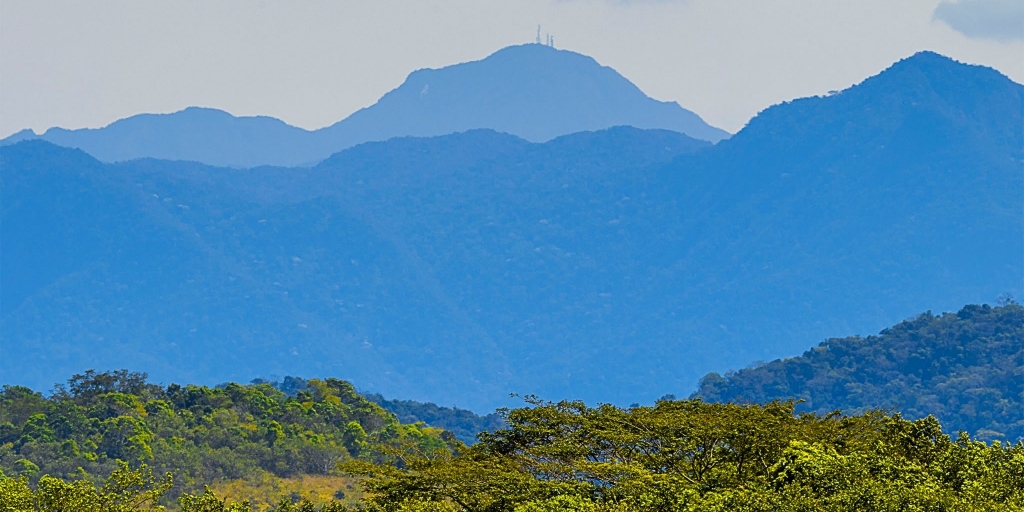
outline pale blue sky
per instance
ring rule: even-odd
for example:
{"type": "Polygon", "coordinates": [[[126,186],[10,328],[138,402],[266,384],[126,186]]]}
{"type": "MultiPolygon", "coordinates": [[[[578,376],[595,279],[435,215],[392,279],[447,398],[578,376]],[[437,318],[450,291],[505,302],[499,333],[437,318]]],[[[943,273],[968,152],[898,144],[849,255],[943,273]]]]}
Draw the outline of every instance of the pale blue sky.
{"type": "Polygon", "coordinates": [[[399,1],[379,0],[250,0],[161,2],[129,0],[0,0],[0,138],[23,128],[96,127],[139,112],[171,112],[193,105],[221,108],[237,115],[270,115],[302,127],[315,128],[334,123],[400,84],[409,71],[481,58],[504,46],[532,41],[538,24],[554,36],[556,46],[587,54],[616,69],[656,99],[677,101],[713,124],[734,132],[761,109],[777,102],[844,88],[919,50],[930,49],[967,62],[989,65],[1024,83],[1024,3],[1019,0],[631,0],[399,1]]]}

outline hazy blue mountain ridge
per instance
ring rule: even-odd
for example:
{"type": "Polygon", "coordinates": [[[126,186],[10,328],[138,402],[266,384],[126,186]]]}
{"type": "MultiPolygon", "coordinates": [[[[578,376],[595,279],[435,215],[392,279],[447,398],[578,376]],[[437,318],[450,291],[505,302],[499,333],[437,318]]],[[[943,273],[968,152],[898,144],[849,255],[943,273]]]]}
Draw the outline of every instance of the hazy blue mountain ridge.
{"type": "MultiPolygon", "coordinates": [[[[346,168],[227,170],[190,163],[146,160],[104,166],[81,152],[32,141],[3,148],[4,205],[14,205],[14,197],[36,197],[32,204],[45,211],[55,204],[74,204],[75,191],[51,185],[65,180],[60,173],[85,174],[78,169],[102,168],[82,190],[103,190],[92,203],[47,224],[35,223],[35,231],[52,230],[73,218],[131,219],[133,236],[118,236],[123,229],[71,222],[71,227],[90,236],[79,244],[82,255],[97,254],[97,262],[80,257],[65,277],[23,292],[24,301],[10,307],[2,321],[4,360],[36,361],[40,364],[3,368],[6,380],[44,382],[55,368],[133,364],[142,360],[164,379],[183,371],[197,378],[243,379],[256,375],[291,373],[292,366],[318,375],[341,365],[368,389],[391,391],[411,389],[464,389],[475,380],[477,400],[504,395],[504,355],[449,297],[441,284],[406,241],[392,230],[389,218],[360,203],[359,195],[390,198],[395,192],[381,191],[403,176],[446,172],[448,165],[470,165],[503,147],[527,150],[534,145],[508,135],[480,131],[434,139],[404,139],[354,148],[346,168]],[[34,172],[22,163],[48,159],[55,162],[51,178],[28,190],[7,186],[7,177],[34,172]],[[383,181],[358,182],[380,163],[404,154],[395,164],[373,174],[383,181]],[[163,243],[132,246],[132,238],[163,243]],[[434,159],[424,158],[423,150],[434,146],[434,159]],[[105,175],[120,175],[121,183],[105,181],[105,175]],[[68,321],[77,322],[71,331],[64,331],[68,321]],[[115,200],[123,195],[136,201],[115,200]]],[[[671,132],[650,132],[665,162],[679,153],[708,145],[671,132]],[[676,151],[664,151],[671,140],[680,146],[676,151]]],[[[4,280],[35,264],[33,257],[17,258],[3,253],[4,280]]],[[[5,211],[4,224],[38,218],[38,211],[25,208],[5,211]]],[[[18,241],[38,254],[47,250],[27,231],[3,231],[3,236],[25,233],[18,241]]],[[[631,128],[610,131],[637,139],[631,128]]],[[[547,160],[541,149],[533,160],[547,160]]],[[[595,137],[584,133],[567,139],[595,137]]],[[[622,158],[613,165],[632,165],[622,158]]],[[[577,158],[591,158],[585,150],[577,158]]]]}
{"type": "MultiPolygon", "coordinates": [[[[311,168],[218,169],[192,163],[143,160],[107,166],[79,153],[32,141],[2,148],[4,220],[60,233],[63,220],[46,217],[49,204],[76,205],[76,187],[96,194],[96,205],[67,212],[67,217],[113,219],[101,229],[80,221],[63,241],[95,232],[59,277],[26,283],[0,321],[2,359],[34,362],[17,367],[3,366],[4,380],[43,387],[85,367],[144,369],[157,379],[213,383],[271,374],[342,377],[374,392],[483,410],[505,403],[508,391],[621,403],[649,401],[668,392],[684,395],[707,372],[798,353],[816,341],[838,335],[875,332],[923,310],[953,310],[1007,293],[1022,295],[1024,240],[1021,109],[1023,88],[995,72],[923,52],[838,95],[800,100],[769,108],[737,135],[714,146],[667,131],[622,128],[564,136],[540,145],[485,129],[433,138],[402,138],[352,147],[311,168]],[[66,189],[30,177],[41,167],[86,181],[66,189]],[[164,243],[152,251],[132,241],[149,236],[164,243]],[[8,210],[15,198],[27,206],[8,210]]],[[[30,230],[4,231],[1,246],[27,247],[16,255],[45,253],[30,230]]],[[[35,261],[3,251],[4,280],[35,261]]]]}
{"type": "MultiPolygon", "coordinates": [[[[734,137],[699,155],[683,157],[663,175],[679,195],[673,199],[714,215],[675,225],[676,237],[695,241],[688,249],[694,261],[713,261],[716,255],[728,254],[736,264],[726,270],[721,262],[713,289],[700,290],[709,303],[732,288],[761,286],[791,303],[752,301],[749,308],[804,308],[808,318],[846,317],[850,323],[833,325],[834,332],[861,332],[856,318],[904,308],[894,296],[915,297],[906,315],[932,307],[948,310],[959,306],[949,299],[987,282],[993,285],[976,303],[999,295],[998,287],[1020,288],[1021,208],[1024,198],[1020,188],[1024,138],[1021,87],[991,69],[962,65],[932,53],[921,53],[850,89],[831,97],[802,99],[767,109],[734,137]],[[859,297],[874,292],[871,310],[859,297]],[[869,293],[872,283],[885,283],[885,287],[869,293]]],[[[681,287],[678,281],[661,280],[667,286],[681,287]]]]}
{"type": "Polygon", "coordinates": [[[218,166],[251,167],[262,165],[295,165],[314,163],[317,159],[311,156],[322,151],[311,138],[311,132],[265,116],[236,117],[218,109],[192,107],[170,114],[141,114],[117,121],[99,129],[68,130],[60,128],[50,128],[39,138],[61,146],[80,148],[102,161],[112,162],[141,158],[196,161],[218,166]]]}
{"type": "MultiPolygon", "coordinates": [[[[37,137],[64,147],[81,148],[101,161],[112,162],[143,158],[196,161],[212,165],[244,168],[268,165],[291,166],[312,165],[334,153],[367,141],[380,141],[403,136],[436,136],[476,129],[491,129],[539,142],[575,132],[599,130],[621,125],[677,131],[698,139],[715,142],[729,136],[727,132],[707,125],[700,117],[672,102],[661,102],[647,97],[640,89],[609,67],[602,66],[590,57],[542,45],[532,44],[504,48],[484,59],[435,69],[421,69],[410,74],[403,84],[383,96],[379,101],[328,127],[309,131],[269,117],[236,117],[216,109],[192,107],[172,114],[141,114],[117,121],[103,128],[72,130],[52,128],[37,137]]],[[[6,144],[36,137],[31,131],[22,131],[0,142],[6,144]]]]}
{"type": "Polygon", "coordinates": [[[400,87],[386,94],[375,104],[324,130],[326,137],[340,140],[356,137],[361,133],[365,140],[384,140],[398,135],[431,136],[482,128],[513,134],[534,142],[542,142],[570,133],[598,130],[621,125],[650,129],[665,129],[680,132],[697,139],[716,142],[729,136],[727,132],[707,125],[700,117],[675,103],[652,100],[631,82],[611,68],[600,65],[591,57],[542,45],[529,44],[505,48],[482,60],[435,69],[424,69],[413,72],[400,87]]]}

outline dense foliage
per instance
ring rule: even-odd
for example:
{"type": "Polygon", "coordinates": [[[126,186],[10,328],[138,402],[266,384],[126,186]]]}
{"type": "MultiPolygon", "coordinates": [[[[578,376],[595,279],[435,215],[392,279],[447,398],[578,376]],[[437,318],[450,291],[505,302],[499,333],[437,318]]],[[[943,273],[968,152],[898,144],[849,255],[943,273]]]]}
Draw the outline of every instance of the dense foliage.
{"type": "MultiPolygon", "coordinates": [[[[420,423],[450,432],[463,443],[472,444],[476,442],[477,434],[484,431],[492,431],[505,426],[499,414],[493,413],[482,416],[468,410],[455,407],[443,407],[431,402],[420,402],[411,400],[389,399],[378,393],[364,393],[363,396],[368,400],[379,405],[396,416],[400,422],[409,424],[420,423]]],[[[287,376],[280,380],[254,379],[253,384],[268,383],[277,389],[289,395],[294,395],[307,388],[306,380],[300,377],[287,376]]]]}
{"type": "Polygon", "coordinates": [[[144,374],[124,372],[97,373],[91,371],[75,376],[48,397],[23,387],[5,386],[0,394],[0,468],[5,474],[23,476],[34,484],[42,475],[97,481],[112,473],[122,460],[134,466],[144,463],[158,473],[172,472],[175,480],[165,499],[171,500],[184,491],[196,491],[219,480],[249,478],[265,472],[279,477],[332,473],[339,462],[354,459],[375,460],[381,448],[394,444],[413,445],[425,449],[445,446],[439,430],[419,425],[405,425],[375,404],[361,397],[349,383],[335,379],[306,381],[306,388],[291,397],[267,384],[242,385],[232,384],[217,388],[171,385],[164,387],[148,383],[144,374]]]}
{"type": "Polygon", "coordinates": [[[623,409],[607,405],[591,408],[579,402],[546,403],[531,399],[532,406],[507,412],[508,428],[481,436],[481,443],[452,453],[444,450],[426,456],[419,451],[401,458],[400,468],[347,462],[346,469],[371,476],[365,485],[372,494],[367,506],[384,511],[421,510],[510,512],[573,511],[869,511],[1020,510],[1024,505],[1024,445],[977,442],[964,433],[954,440],[945,435],[934,416],[914,421],[873,411],[858,416],[794,414],[793,402],[773,402],[762,405],[713,404],[697,400],[659,401],[654,406],[623,409]]]}
{"type": "Polygon", "coordinates": [[[387,399],[378,394],[368,394],[364,397],[396,415],[400,422],[409,424],[422,422],[429,426],[442,429],[451,432],[456,438],[465,443],[470,444],[475,443],[479,433],[486,431],[494,431],[505,426],[501,416],[495,412],[481,416],[470,411],[456,407],[445,407],[429,402],[424,403],[410,400],[387,399]]]}
{"type": "MultiPolygon", "coordinates": [[[[171,505],[183,512],[340,512],[353,509],[369,512],[498,512],[615,511],[624,512],[689,511],[714,512],[837,511],[896,511],[1021,510],[1024,505],[1024,444],[983,443],[961,433],[955,440],[944,434],[934,416],[913,421],[875,411],[853,416],[795,414],[793,401],[748,405],[708,403],[697,400],[660,400],[653,406],[622,408],[606,405],[591,408],[580,402],[549,403],[528,396],[528,407],[502,411],[509,427],[480,435],[480,442],[470,448],[450,438],[448,443],[425,445],[408,440],[384,447],[378,460],[349,459],[339,464],[343,470],[362,477],[368,496],[358,504],[295,502],[286,498],[270,506],[257,507],[244,500],[228,501],[209,490],[181,495],[171,505]]],[[[0,512],[130,512],[155,510],[173,484],[172,475],[157,479],[146,464],[133,470],[123,461],[102,486],[83,479],[0,477],[0,512]]]]}
{"type": "MultiPolygon", "coordinates": [[[[0,512],[135,512],[166,509],[159,503],[173,486],[173,476],[167,473],[163,479],[155,478],[150,468],[145,464],[134,470],[122,461],[102,485],[86,480],[69,481],[45,475],[33,487],[25,477],[14,479],[0,474],[0,512]]],[[[184,494],[177,499],[175,504],[180,512],[252,512],[256,509],[248,501],[232,502],[218,497],[207,487],[202,494],[184,494]]],[[[342,503],[333,502],[319,506],[304,500],[297,503],[284,499],[273,505],[261,508],[266,512],[340,512],[348,510],[342,503]]]]}
{"type": "Polygon", "coordinates": [[[797,408],[822,414],[836,409],[858,412],[877,407],[894,408],[912,419],[934,414],[950,431],[965,430],[982,439],[1008,439],[1012,441],[1024,438],[1024,307],[1009,301],[1004,306],[968,305],[957,312],[937,315],[926,313],[885,330],[876,336],[830,339],[800,356],[721,375],[713,373],[703,378],[695,397],[710,401],[764,402],[792,397],[803,401],[797,408]]]}

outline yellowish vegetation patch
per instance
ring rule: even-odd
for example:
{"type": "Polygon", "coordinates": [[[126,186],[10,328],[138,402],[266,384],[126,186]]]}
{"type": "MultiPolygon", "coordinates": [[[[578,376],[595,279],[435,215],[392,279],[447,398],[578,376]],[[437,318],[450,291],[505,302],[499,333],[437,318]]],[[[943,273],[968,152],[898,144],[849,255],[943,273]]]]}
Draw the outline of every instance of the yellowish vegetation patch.
{"type": "Polygon", "coordinates": [[[305,499],[317,505],[335,500],[351,505],[357,504],[364,495],[356,477],[329,475],[307,475],[290,478],[281,478],[267,472],[261,472],[257,477],[233,480],[222,481],[210,486],[218,496],[233,502],[249,501],[256,510],[263,510],[285,498],[295,501],[305,499]]]}

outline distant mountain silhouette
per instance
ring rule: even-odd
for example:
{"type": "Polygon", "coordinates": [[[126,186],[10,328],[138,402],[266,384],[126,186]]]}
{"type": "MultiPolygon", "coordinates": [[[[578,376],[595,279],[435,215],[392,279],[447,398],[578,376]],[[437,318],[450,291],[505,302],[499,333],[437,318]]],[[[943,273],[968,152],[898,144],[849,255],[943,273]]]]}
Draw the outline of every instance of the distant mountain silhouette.
{"type": "MultiPolygon", "coordinates": [[[[319,149],[314,139],[315,133],[290,125],[271,117],[236,117],[223,111],[207,108],[190,107],[184,110],[169,114],[142,114],[123,119],[101,128],[69,130],[61,128],[51,128],[38,138],[60,146],[81,149],[102,161],[112,162],[143,158],[193,161],[228,167],[253,167],[261,165],[297,165],[314,162],[318,159],[314,155],[324,152],[324,157],[334,151],[319,149]]],[[[4,144],[37,137],[23,131],[3,140],[4,144]]]]}
{"type": "MultiPolygon", "coordinates": [[[[236,117],[219,110],[193,107],[171,114],[141,114],[118,121],[102,128],[73,130],[52,128],[37,137],[61,146],[79,148],[102,161],[113,162],[142,158],[196,161],[212,165],[244,168],[265,165],[293,166],[313,164],[338,151],[367,141],[381,141],[400,136],[436,136],[476,129],[491,129],[539,142],[575,132],[599,130],[619,125],[676,131],[698,139],[716,142],[730,135],[705,123],[700,117],[674,103],[651,99],[624,77],[584,55],[537,44],[507,47],[482,60],[411,73],[401,86],[383,96],[375,105],[362,109],[334,125],[311,132],[268,117],[236,117]]],[[[0,144],[9,144],[37,136],[27,129],[3,140],[0,144]]]]}
{"type": "Polygon", "coordinates": [[[684,395],[708,372],[794,354],[827,337],[874,332],[924,310],[947,311],[1009,293],[1024,296],[1024,172],[1024,87],[988,68],[964,65],[935,54],[922,52],[839,94],[790,102],[765,110],[739,134],[714,146],[669,131],[622,128],[573,134],[539,144],[487,130],[362,144],[331,156],[315,167],[235,170],[153,159],[106,165],[81,152],[30,140],[0,149],[0,281],[0,363],[4,381],[42,388],[78,370],[127,367],[147,371],[158,380],[212,383],[271,375],[339,376],[373,392],[483,410],[503,403],[509,391],[619,403],[651,400],[668,392],[684,395]]]}
{"type": "Polygon", "coordinates": [[[602,66],[589,56],[536,44],[507,47],[482,60],[435,69],[424,69],[412,73],[401,86],[385,95],[375,104],[324,130],[324,137],[330,140],[383,140],[402,135],[433,136],[480,128],[487,128],[515,135],[534,142],[543,142],[568,133],[599,130],[622,125],[648,129],[668,129],[697,139],[716,142],[729,136],[727,132],[707,125],[700,117],[672,102],[661,102],[649,98],[638,88],[611,68],[602,66]]]}

